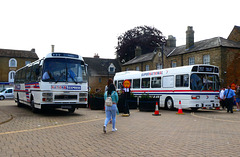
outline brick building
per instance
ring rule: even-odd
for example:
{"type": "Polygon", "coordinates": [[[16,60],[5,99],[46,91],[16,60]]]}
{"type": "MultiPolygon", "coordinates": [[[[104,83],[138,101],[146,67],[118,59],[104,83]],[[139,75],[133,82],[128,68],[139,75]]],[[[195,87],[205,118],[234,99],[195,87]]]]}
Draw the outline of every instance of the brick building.
{"type": "Polygon", "coordinates": [[[122,71],[131,70],[137,70],[144,71],[148,70],[161,69],[162,67],[167,68],[187,65],[198,64],[209,64],[218,66],[220,71],[220,77],[221,85],[225,86],[232,83],[240,84],[240,67],[240,26],[235,26],[227,39],[220,37],[216,37],[196,42],[194,42],[194,33],[193,28],[189,26],[186,32],[186,45],[176,46],[176,39],[172,35],[168,36],[167,42],[162,53],[161,48],[156,48],[155,51],[147,54],[141,55],[141,48],[136,46],[135,53],[135,58],[127,62],[122,65],[122,71]]]}
{"type": "Polygon", "coordinates": [[[14,78],[16,70],[26,65],[27,64],[32,62],[38,59],[38,57],[36,53],[35,54],[35,49],[33,49],[30,51],[16,50],[4,49],[0,49],[0,89],[1,89],[13,86],[14,78]]]}
{"type": "Polygon", "coordinates": [[[116,72],[120,72],[121,70],[121,68],[119,62],[118,63],[117,59],[103,59],[98,57],[100,56],[96,55],[92,58],[87,57],[83,57],[84,60],[88,66],[89,84],[90,90],[91,88],[90,93],[93,93],[98,92],[102,93],[105,91],[105,87],[107,84],[109,78],[113,78],[116,72]]]}

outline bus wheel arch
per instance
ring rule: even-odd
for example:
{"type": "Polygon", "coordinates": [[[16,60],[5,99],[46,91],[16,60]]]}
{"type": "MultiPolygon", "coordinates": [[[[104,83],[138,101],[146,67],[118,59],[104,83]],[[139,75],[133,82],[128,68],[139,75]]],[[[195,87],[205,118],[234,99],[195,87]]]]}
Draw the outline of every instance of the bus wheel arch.
{"type": "Polygon", "coordinates": [[[172,97],[168,96],[165,100],[165,108],[169,110],[173,110],[174,108],[174,103],[172,97]]]}
{"type": "Polygon", "coordinates": [[[34,103],[34,99],[32,95],[31,96],[30,103],[31,109],[33,113],[35,113],[39,110],[36,108],[35,109],[34,103]]]}
{"type": "Polygon", "coordinates": [[[18,107],[22,107],[23,105],[20,101],[18,92],[17,94],[17,105],[18,107]]]}

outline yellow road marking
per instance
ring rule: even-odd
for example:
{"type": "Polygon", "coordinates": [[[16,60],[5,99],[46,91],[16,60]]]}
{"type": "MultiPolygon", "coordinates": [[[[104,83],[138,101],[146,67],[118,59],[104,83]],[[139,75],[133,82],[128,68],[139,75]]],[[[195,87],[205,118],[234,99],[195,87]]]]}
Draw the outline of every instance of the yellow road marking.
{"type": "Polygon", "coordinates": [[[199,116],[194,114],[194,112],[191,112],[191,115],[198,118],[211,120],[222,121],[227,122],[240,123],[240,121],[234,121],[230,120],[218,119],[211,118],[199,116]]]}
{"type": "Polygon", "coordinates": [[[85,123],[92,122],[105,119],[106,118],[101,118],[97,119],[90,120],[78,122],[69,123],[58,125],[47,126],[45,127],[37,128],[22,130],[12,131],[8,132],[4,132],[0,133],[0,135],[13,134],[18,133],[29,132],[34,131],[47,129],[61,127],[73,125],[85,123]]]}

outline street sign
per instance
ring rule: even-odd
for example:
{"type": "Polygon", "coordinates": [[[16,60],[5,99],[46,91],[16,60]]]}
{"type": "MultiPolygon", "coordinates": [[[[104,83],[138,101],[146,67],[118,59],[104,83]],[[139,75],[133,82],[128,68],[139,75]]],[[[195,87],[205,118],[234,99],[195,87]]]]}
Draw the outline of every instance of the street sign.
{"type": "Polygon", "coordinates": [[[131,82],[129,80],[125,80],[123,83],[123,86],[126,88],[130,88],[131,86],[131,82]]]}

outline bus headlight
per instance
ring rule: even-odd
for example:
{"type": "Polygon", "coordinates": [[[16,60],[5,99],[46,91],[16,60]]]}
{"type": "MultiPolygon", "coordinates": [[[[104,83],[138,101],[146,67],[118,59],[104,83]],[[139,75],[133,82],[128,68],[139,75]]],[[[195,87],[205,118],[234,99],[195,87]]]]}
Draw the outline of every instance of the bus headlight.
{"type": "Polygon", "coordinates": [[[52,99],[53,95],[52,93],[42,93],[42,101],[45,102],[52,102],[53,101],[53,97],[52,99]]]}
{"type": "Polygon", "coordinates": [[[191,99],[200,99],[200,96],[191,96],[191,99]]]}
{"type": "Polygon", "coordinates": [[[87,100],[88,94],[86,93],[79,93],[79,102],[87,102],[87,100]]]}
{"type": "Polygon", "coordinates": [[[216,94],[215,99],[219,99],[219,95],[218,97],[216,94]]]}

